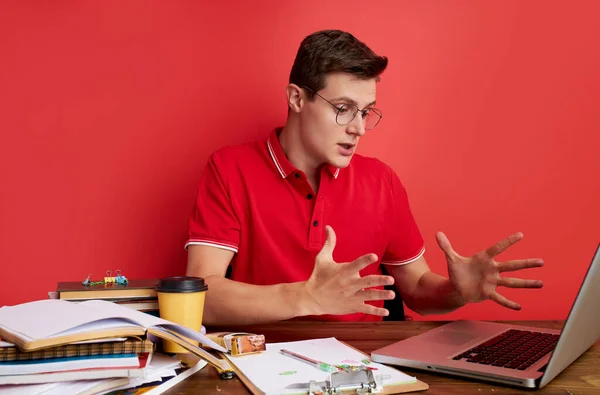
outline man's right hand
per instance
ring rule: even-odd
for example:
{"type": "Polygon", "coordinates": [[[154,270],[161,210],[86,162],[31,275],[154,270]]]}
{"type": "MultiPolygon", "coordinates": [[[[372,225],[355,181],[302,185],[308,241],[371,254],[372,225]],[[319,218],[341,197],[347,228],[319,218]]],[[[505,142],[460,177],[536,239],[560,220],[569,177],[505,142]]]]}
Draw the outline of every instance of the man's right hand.
{"type": "Polygon", "coordinates": [[[326,226],[326,240],[323,247],[316,257],[313,271],[305,286],[309,306],[307,307],[310,315],[330,314],[335,315],[350,314],[358,312],[380,316],[386,316],[390,313],[385,308],[378,308],[364,302],[367,301],[392,299],[396,296],[393,291],[366,289],[371,287],[389,285],[394,283],[393,277],[382,275],[372,275],[361,277],[359,272],[370,264],[377,262],[378,258],[376,254],[367,254],[351,262],[338,263],[333,260],[333,253],[336,242],[336,234],[330,226],[326,226]]]}

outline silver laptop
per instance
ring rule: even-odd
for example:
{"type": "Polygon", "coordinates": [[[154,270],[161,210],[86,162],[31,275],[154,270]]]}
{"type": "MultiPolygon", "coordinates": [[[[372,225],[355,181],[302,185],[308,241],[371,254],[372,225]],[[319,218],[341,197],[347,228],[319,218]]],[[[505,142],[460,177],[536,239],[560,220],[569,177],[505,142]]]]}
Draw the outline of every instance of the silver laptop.
{"type": "Polygon", "coordinates": [[[421,334],[373,351],[371,355],[373,360],[381,363],[413,368],[529,388],[542,388],[580,356],[600,338],[600,304],[600,246],[599,244],[562,331],[481,321],[461,320],[446,324],[421,334]]]}

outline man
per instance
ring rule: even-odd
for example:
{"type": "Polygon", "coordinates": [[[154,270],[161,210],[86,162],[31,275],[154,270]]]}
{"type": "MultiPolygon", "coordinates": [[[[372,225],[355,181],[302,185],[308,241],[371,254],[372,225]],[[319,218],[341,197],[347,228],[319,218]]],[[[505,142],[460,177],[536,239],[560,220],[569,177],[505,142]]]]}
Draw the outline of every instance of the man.
{"type": "Polygon", "coordinates": [[[360,138],[377,125],[383,114],[375,108],[377,81],[387,65],[387,58],[379,56],[349,33],[338,31],[321,31],[306,37],[300,45],[286,90],[289,115],[283,128],[275,130],[267,139],[250,144],[223,148],[212,155],[203,174],[194,212],[190,221],[187,275],[204,277],[208,284],[204,321],[206,325],[263,323],[302,317],[327,320],[380,320],[388,314],[382,301],[395,298],[394,292],[382,289],[384,285],[393,284],[408,308],[422,314],[452,311],[466,304],[490,299],[508,308],[519,309],[519,305],[497,293],[496,286],[539,288],[542,281],[500,277],[501,272],[542,266],[542,259],[532,259],[498,263],[493,258],[523,237],[518,233],[471,257],[459,256],[442,233],[437,233],[437,242],[447,257],[449,279],[431,272],[424,258],[423,240],[411,213],[405,189],[392,169],[378,160],[354,154],[360,138]],[[381,264],[386,265],[388,275],[382,275],[381,264]],[[225,275],[231,264],[230,279],[225,275]]]}

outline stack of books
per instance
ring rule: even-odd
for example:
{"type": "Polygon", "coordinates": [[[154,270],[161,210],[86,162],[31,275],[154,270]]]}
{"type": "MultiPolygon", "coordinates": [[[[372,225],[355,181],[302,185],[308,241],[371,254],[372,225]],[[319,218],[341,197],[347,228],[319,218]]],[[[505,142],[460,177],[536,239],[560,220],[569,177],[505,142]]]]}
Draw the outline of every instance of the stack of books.
{"type": "Polygon", "coordinates": [[[149,364],[154,348],[153,343],[147,339],[137,338],[106,339],[90,342],[75,342],[64,345],[46,347],[35,351],[23,351],[14,344],[9,342],[0,341],[0,385],[9,384],[25,384],[66,381],[85,379],[115,377],[143,377],[145,367],[149,364]]]}
{"type": "Polygon", "coordinates": [[[227,351],[203,334],[169,321],[103,300],[91,300],[75,303],[65,300],[49,299],[0,308],[0,392],[8,387],[21,393],[37,393],[48,390],[55,390],[59,393],[79,393],[94,394],[104,392],[111,388],[141,385],[151,380],[160,379],[165,369],[172,370],[180,363],[168,356],[157,354],[152,339],[167,339],[178,344],[219,369],[227,371],[231,369],[227,362],[214,356],[206,350],[191,343],[188,339],[222,352],[227,351]],[[66,386],[79,386],[79,391],[68,390],[66,386]],[[37,392],[28,392],[35,387],[37,392]]]}
{"type": "Polygon", "coordinates": [[[79,302],[89,300],[104,300],[113,302],[125,307],[151,314],[157,316],[159,315],[157,295],[155,289],[158,279],[134,279],[125,284],[109,283],[101,284],[85,285],[81,282],[58,282],[57,289],[58,298],[62,300],[73,301],[79,302]]]}
{"type": "Polygon", "coordinates": [[[63,395],[67,394],[76,395],[120,395],[137,393],[160,394],[205,366],[206,362],[201,360],[189,367],[185,367],[177,358],[159,354],[154,354],[144,377],[119,377],[100,379],[87,379],[34,384],[14,385],[0,385],[0,394],[5,395],[63,395]]]}

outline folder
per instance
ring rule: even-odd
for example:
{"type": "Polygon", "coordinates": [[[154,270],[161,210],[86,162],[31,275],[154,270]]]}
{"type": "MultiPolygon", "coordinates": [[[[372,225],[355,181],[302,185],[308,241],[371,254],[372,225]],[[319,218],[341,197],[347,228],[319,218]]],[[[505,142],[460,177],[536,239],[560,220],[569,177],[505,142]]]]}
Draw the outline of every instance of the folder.
{"type": "Polygon", "coordinates": [[[372,393],[379,394],[387,394],[420,391],[430,388],[427,384],[394,368],[370,361],[367,355],[345,343],[333,338],[325,338],[281,343],[267,343],[267,350],[261,353],[236,356],[225,354],[239,378],[253,394],[260,395],[309,394],[311,389],[316,393],[320,391],[327,395],[327,387],[332,391],[337,390],[346,393],[357,393],[356,388],[349,384],[365,384],[363,388],[369,385],[368,378],[388,376],[378,382],[379,386],[372,393]],[[314,366],[289,357],[281,353],[280,349],[287,349],[311,358],[334,365],[347,365],[368,367],[378,369],[366,371],[360,370],[365,374],[331,374],[320,370],[314,366]]]}

